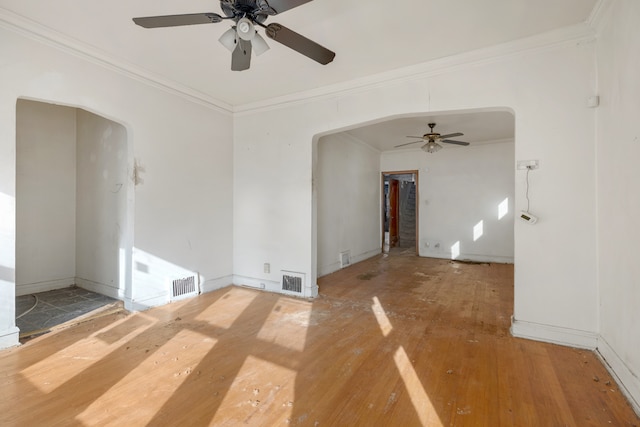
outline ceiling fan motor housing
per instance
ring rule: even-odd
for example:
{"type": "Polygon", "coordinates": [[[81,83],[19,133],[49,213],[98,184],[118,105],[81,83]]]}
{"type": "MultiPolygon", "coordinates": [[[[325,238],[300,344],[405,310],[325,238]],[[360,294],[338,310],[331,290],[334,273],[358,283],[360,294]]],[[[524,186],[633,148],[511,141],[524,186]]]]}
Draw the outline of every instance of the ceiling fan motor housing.
{"type": "Polygon", "coordinates": [[[264,1],[248,0],[236,0],[234,1],[221,1],[221,8],[224,14],[228,17],[238,21],[242,18],[248,17],[251,21],[261,23],[265,21],[269,13],[258,13],[261,12],[268,12],[268,6],[264,1]],[[266,5],[267,9],[265,10],[263,5],[266,5]]]}

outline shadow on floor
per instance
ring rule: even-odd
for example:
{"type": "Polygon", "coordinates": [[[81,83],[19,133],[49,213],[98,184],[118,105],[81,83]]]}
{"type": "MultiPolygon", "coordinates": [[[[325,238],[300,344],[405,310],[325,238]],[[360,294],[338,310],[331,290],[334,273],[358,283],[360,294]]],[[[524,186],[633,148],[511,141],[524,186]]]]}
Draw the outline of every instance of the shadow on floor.
{"type": "Polygon", "coordinates": [[[20,335],[21,339],[47,332],[51,328],[75,320],[81,319],[96,311],[119,305],[119,301],[109,297],[74,286],[40,293],[16,297],[16,325],[21,331],[20,335]]]}

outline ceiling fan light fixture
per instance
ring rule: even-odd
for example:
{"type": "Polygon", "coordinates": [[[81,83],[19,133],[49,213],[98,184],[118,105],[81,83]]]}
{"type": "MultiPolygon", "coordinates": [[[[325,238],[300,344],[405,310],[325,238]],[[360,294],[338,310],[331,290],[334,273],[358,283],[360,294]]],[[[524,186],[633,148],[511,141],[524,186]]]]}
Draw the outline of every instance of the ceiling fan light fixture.
{"type": "Polygon", "coordinates": [[[423,146],[422,145],[422,150],[423,150],[429,153],[434,153],[442,149],[442,146],[434,141],[430,141],[423,146]]]}
{"type": "Polygon", "coordinates": [[[231,28],[224,33],[223,33],[221,37],[219,38],[219,42],[230,51],[233,52],[236,46],[236,30],[233,28],[231,28]]]}
{"type": "Polygon", "coordinates": [[[162,28],[217,23],[227,20],[231,20],[235,23],[231,30],[225,32],[218,40],[232,53],[231,71],[241,71],[249,69],[251,55],[251,51],[255,50],[258,56],[270,48],[261,36],[257,34],[256,25],[265,28],[265,34],[279,43],[325,66],[334,60],[335,53],[328,49],[296,32],[280,24],[272,23],[265,26],[264,22],[269,16],[276,15],[309,2],[311,0],[220,0],[220,6],[224,15],[209,12],[139,17],[133,18],[133,22],[137,25],[144,28],[162,28]],[[276,7],[271,7],[271,2],[276,7]],[[251,42],[255,41],[256,47],[251,42]]]}
{"type": "Polygon", "coordinates": [[[256,31],[254,26],[250,19],[246,18],[241,18],[237,24],[237,30],[238,36],[242,39],[247,41],[251,41],[256,35],[256,31]]]}
{"type": "Polygon", "coordinates": [[[267,43],[261,35],[256,32],[253,40],[252,43],[253,52],[258,56],[264,53],[271,48],[269,46],[267,43]]]}

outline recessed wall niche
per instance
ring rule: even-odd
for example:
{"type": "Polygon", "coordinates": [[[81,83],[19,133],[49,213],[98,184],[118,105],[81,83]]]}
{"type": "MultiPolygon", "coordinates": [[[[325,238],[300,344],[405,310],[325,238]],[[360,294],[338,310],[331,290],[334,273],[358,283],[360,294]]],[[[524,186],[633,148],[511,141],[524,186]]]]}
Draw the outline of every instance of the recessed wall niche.
{"type": "Polygon", "coordinates": [[[127,243],[128,164],[127,131],[122,125],[82,109],[26,100],[17,100],[16,120],[16,296],[24,295],[76,285],[111,297],[123,299],[125,282],[122,278],[124,254],[128,252],[127,243]]]}

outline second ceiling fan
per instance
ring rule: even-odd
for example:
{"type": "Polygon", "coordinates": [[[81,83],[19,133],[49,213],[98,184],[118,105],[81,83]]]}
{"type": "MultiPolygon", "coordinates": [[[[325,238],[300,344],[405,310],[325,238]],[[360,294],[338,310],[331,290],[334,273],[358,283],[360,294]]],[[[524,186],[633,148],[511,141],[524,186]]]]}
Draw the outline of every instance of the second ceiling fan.
{"type": "Polygon", "coordinates": [[[133,18],[134,23],[145,28],[158,28],[201,24],[218,23],[224,20],[231,20],[235,24],[220,37],[219,41],[232,52],[232,59],[231,70],[236,71],[249,70],[252,50],[259,56],[270,48],[255,27],[263,27],[267,37],[280,43],[310,58],[323,65],[330,63],[335,58],[335,53],[313,41],[295,32],[280,24],[272,23],[265,25],[264,21],[270,16],[276,15],[311,1],[312,0],[220,0],[220,6],[225,16],[212,12],[187,14],[155,16],[133,18]]]}
{"type": "Polygon", "coordinates": [[[425,145],[420,148],[429,153],[434,153],[440,150],[443,147],[437,142],[466,146],[470,145],[470,143],[466,142],[449,139],[453,137],[464,136],[460,132],[442,135],[434,131],[435,123],[428,123],[430,131],[422,136],[406,136],[409,138],[420,138],[420,140],[401,144],[395,146],[396,148],[417,143],[426,141],[425,145]]]}

